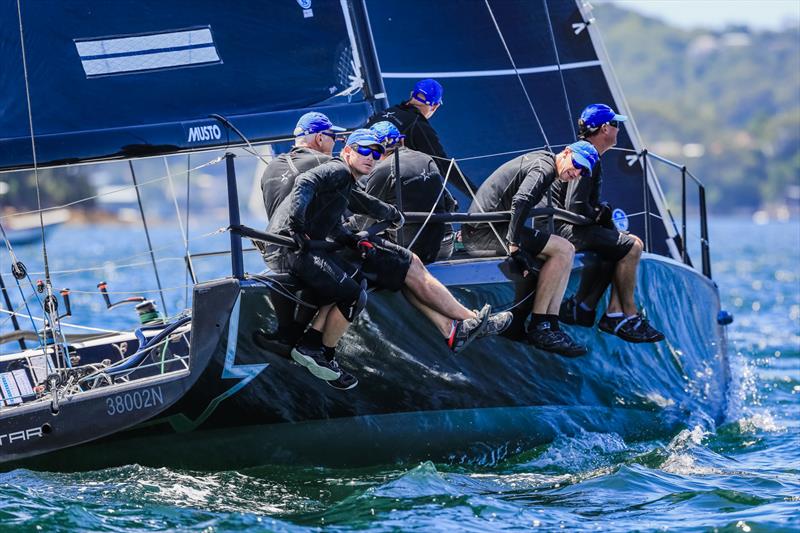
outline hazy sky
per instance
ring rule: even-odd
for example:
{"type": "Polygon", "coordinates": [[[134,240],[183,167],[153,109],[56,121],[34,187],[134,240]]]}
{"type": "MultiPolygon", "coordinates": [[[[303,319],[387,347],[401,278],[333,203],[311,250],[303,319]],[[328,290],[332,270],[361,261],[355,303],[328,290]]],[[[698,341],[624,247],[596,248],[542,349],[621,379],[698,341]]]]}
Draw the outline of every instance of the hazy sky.
{"type": "Polygon", "coordinates": [[[589,0],[593,4],[614,3],[626,8],[663,19],[673,24],[686,28],[706,27],[719,28],[731,24],[744,24],[756,29],[780,29],[788,25],[800,26],[800,0],[589,0]]]}

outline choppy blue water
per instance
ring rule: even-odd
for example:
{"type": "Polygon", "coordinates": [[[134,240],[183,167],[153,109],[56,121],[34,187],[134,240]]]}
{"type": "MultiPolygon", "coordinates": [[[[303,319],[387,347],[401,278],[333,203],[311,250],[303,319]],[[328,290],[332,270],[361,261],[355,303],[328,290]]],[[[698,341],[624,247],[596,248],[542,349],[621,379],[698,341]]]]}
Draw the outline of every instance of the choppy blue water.
{"type": "MultiPolygon", "coordinates": [[[[691,428],[665,441],[626,442],[614,434],[588,433],[531,449],[498,464],[468,467],[429,463],[380,466],[357,470],[265,466],[246,470],[203,473],[133,465],[87,473],[47,473],[18,470],[0,474],[0,529],[124,531],[164,529],[222,531],[261,530],[290,531],[356,529],[442,531],[593,529],[617,531],[669,529],[737,531],[800,531],[800,263],[800,225],[796,222],[755,226],[748,220],[715,220],[711,228],[714,275],[721,288],[723,305],[737,317],[729,332],[736,381],[727,423],[718,428],[691,428]]],[[[106,311],[93,286],[102,279],[109,281],[111,291],[134,291],[155,283],[139,229],[101,229],[66,227],[47,240],[57,285],[73,288],[73,306],[80,321],[119,329],[131,325],[132,310],[106,311]],[[92,273],[61,272],[89,264],[98,268],[92,273]],[[135,266],[120,268],[106,261],[135,266]]],[[[183,245],[175,232],[155,230],[162,280],[171,314],[185,304],[183,260],[168,257],[183,245]]],[[[196,262],[203,279],[225,268],[226,258],[196,262]]],[[[198,233],[192,249],[225,249],[224,236],[201,238],[198,233]]],[[[33,258],[39,249],[28,247],[17,250],[33,272],[41,269],[33,258]]],[[[6,318],[0,317],[3,332],[10,329],[6,318]]]]}

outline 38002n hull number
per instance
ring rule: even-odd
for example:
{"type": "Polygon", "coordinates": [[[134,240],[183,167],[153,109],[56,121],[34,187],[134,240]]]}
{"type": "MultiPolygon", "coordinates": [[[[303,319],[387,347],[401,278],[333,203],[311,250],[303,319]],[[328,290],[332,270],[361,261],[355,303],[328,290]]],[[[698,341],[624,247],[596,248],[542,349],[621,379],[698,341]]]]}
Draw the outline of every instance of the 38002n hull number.
{"type": "Polygon", "coordinates": [[[163,394],[160,387],[144,389],[113,396],[106,399],[107,407],[107,414],[110,416],[131,412],[164,404],[163,394]]]}

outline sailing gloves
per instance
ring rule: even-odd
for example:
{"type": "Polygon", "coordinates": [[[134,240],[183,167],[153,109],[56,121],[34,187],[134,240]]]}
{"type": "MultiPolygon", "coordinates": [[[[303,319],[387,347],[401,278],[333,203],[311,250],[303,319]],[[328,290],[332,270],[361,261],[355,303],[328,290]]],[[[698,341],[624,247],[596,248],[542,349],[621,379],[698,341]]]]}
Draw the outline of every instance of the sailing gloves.
{"type": "Polygon", "coordinates": [[[596,213],[595,222],[601,226],[610,229],[616,229],[613,222],[612,215],[613,210],[608,202],[602,202],[598,208],[596,208],[596,213]]]}
{"type": "Polygon", "coordinates": [[[510,257],[522,273],[523,277],[527,277],[532,274],[533,274],[539,270],[539,266],[535,258],[531,254],[520,248],[518,248],[509,254],[510,257]]]}

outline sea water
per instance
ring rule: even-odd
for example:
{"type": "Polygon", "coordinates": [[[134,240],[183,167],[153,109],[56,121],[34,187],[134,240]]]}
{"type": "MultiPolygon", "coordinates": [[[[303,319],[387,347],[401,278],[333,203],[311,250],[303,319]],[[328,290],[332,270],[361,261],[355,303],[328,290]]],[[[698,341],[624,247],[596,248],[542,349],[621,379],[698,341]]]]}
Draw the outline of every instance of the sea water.
{"type": "MultiPolygon", "coordinates": [[[[36,531],[147,531],[178,530],[205,531],[416,530],[420,531],[569,530],[637,531],[642,530],[796,531],[800,529],[800,229],[797,221],[754,226],[749,219],[713,220],[711,234],[714,279],[719,283],[723,307],[736,316],[729,330],[734,381],[726,424],[713,428],[692,427],[659,441],[627,442],[613,433],[586,433],[533,448],[495,463],[464,465],[432,463],[378,465],[367,469],[334,469],[268,465],[242,470],[198,472],[133,465],[83,473],[34,472],[22,469],[0,474],[0,530],[36,531]]],[[[73,290],[72,302],[78,321],[112,329],[130,326],[133,309],[107,312],[94,286],[105,279],[114,300],[156,285],[145,240],[139,228],[71,226],[48,236],[48,263],[58,288],[68,284],[73,290]]],[[[185,305],[186,281],[180,235],[174,230],[155,228],[153,238],[165,299],[149,294],[172,315],[185,305]]],[[[209,226],[194,233],[188,245],[193,250],[225,250],[227,237],[209,226]]],[[[227,256],[195,260],[194,269],[202,280],[226,269],[227,256]]],[[[40,246],[34,245],[16,250],[37,278],[41,271],[40,246]]],[[[258,258],[249,258],[248,270],[258,269],[258,258]]],[[[3,332],[10,330],[6,317],[0,317],[3,332]]],[[[657,320],[680,320],[680,316],[669,316],[657,320]]]]}

